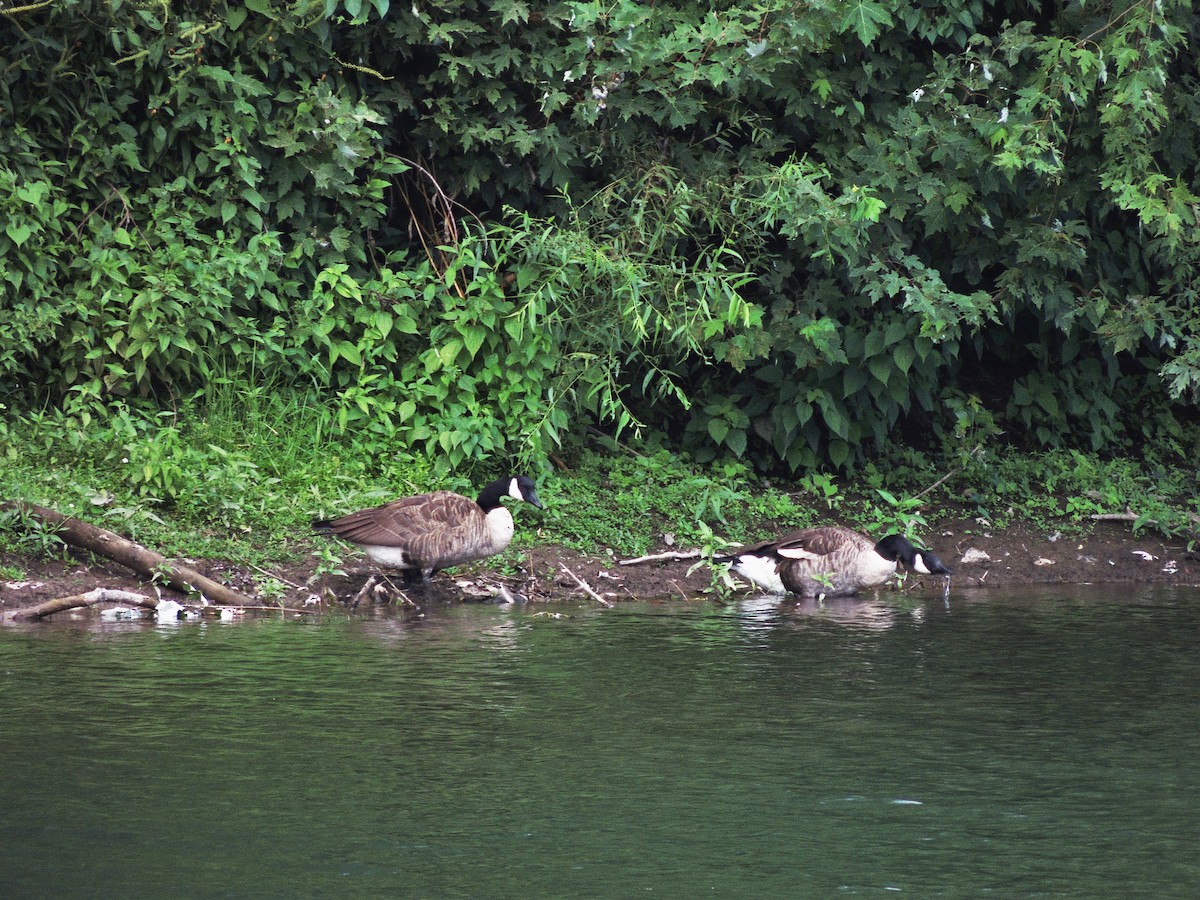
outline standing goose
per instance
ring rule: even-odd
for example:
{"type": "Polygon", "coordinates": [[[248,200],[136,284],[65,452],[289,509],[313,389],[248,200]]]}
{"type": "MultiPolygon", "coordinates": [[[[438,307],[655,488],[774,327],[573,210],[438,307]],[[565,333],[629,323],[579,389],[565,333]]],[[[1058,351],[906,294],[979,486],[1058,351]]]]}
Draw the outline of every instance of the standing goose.
{"type": "Polygon", "coordinates": [[[896,573],[898,563],[919,574],[951,574],[949,570],[932,551],[916,548],[902,535],[890,534],[877,543],[849,529],[836,526],[799,529],[778,539],[761,542],[715,561],[732,563],[732,571],[746,578],[765,591],[775,593],[790,592],[804,596],[833,596],[854,594],[860,590],[880,586],[896,573]]]}
{"type": "Polygon", "coordinates": [[[406,581],[428,581],[434,573],[444,568],[497,554],[507,547],[514,533],[512,513],[500,503],[505,496],[528,502],[540,509],[544,508],[529,477],[517,476],[498,479],[484,487],[476,501],[449,491],[438,491],[399,499],[379,507],[362,510],[331,520],[313,520],[315,532],[334,535],[359,546],[369,557],[382,565],[403,570],[406,581]]]}

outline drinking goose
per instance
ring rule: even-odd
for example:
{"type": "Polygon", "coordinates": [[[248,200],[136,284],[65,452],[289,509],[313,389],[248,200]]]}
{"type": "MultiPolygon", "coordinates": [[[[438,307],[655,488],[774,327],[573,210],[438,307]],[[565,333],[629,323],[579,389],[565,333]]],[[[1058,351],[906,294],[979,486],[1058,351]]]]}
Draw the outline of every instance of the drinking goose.
{"type": "Polygon", "coordinates": [[[862,589],[880,586],[896,573],[898,563],[919,574],[950,574],[951,570],[931,551],[917,548],[903,536],[892,533],[876,543],[856,532],[839,526],[825,526],[798,530],[778,538],[761,542],[715,561],[732,563],[732,571],[749,580],[764,591],[775,593],[790,592],[804,596],[833,596],[853,594],[862,589]]]}
{"type": "Polygon", "coordinates": [[[382,565],[403,570],[407,581],[428,581],[434,573],[444,568],[495,555],[507,547],[514,533],[512,513],[500,503],[503,497],[511,497],[544,509],[536,494],[533,482],[524,475],[497,479],[484,487],[475,501],[451,491],[440,491],[402,498],[379,507],[362,510],[331,520],[313,520],[314,531],[336,536],[359,546],[369,557],[382,565]]]}

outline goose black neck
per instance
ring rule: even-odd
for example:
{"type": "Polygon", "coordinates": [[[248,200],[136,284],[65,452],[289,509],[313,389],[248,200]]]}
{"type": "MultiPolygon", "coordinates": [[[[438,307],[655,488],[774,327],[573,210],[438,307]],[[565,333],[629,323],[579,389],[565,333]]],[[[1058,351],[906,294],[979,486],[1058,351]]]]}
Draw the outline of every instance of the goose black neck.
{"type": "Polygon", "coordinates": [[[889,534],[875,545],[876,552],[885,559],[894,562],[898,561],[911,566],[916,552],[912,544],[905,538],[898,534],[889,534]]]}
{"type": "Polygon", "coordinates": [[[501,498],[507,495],[510,478],[506,477],[495,480],[484,487],[478,495],[476,502],[486,513],[501,506],[501,498]]]}

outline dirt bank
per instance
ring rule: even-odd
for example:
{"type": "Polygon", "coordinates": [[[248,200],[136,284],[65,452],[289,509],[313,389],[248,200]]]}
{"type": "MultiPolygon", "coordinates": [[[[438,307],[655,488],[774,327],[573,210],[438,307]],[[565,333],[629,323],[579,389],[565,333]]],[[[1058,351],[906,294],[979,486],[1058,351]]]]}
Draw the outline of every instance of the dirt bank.
{"type": "MultiPolygon", "coordinates": [[[[996,530],[976,520],[943,521],[930,535],[929,544],[955,571],[951,587],[1006,587],[1023,584],[1127,582],[1141,584],[1200,585],[1200,551],[1189,551],[1185,542],[1145,533],[1135,538],[1126,524],[1100,524],[1089,534],[1058,533],[1020,527],[996,530]]],[[[521,571],[498,575],[496,567],[480,564],[438,574],[433,591],[390,597],[401,603],[476,601],[490,598],[501,587],[517,598],[546,603],[589,597],[576,578],[606,601],[673,596],[697,597],[710,585],[709,569],[690,560],[621,565],[616,557],[601,550],[590,557],[554,546],[538,546],[521,552],[511,551],[503,557],[510,567],[516,562],[521,571]]],[[[0,578],[0,616],[53,599],[102,588],[132,591],[154,598],[154,588],[130,571],[102,559],[49,560],[0,554],[0,565],[21,572],[21,578],[0,578]]],[[[268,575],[252,567],[230,562],[206,560],[187,561],[194,569],[252,595],[267,578],[274,578],[279,590],[263,602],[313,610],[329,605],[344,605],[358,594],[373,570],[365,560],[347,559],[347,575],[314,577],[314,562],[300,547],[295,565],[277,567],[268,575]]],[[[384,598],[386,589],[362,595],[360,605],[384,598]]],[[[918,579],[910,579],[905,588],[922,587],[918,579]]]]}

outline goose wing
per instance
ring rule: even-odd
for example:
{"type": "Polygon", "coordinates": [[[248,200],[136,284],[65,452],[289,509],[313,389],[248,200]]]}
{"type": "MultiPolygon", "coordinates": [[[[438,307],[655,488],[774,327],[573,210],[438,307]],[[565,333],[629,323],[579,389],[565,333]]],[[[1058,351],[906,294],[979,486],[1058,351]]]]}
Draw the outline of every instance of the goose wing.
{"type": "Polygon", "coordinates": [[[431,493],[402,498],[382,506],[349,514],[329,523],[332,532],[345,540],[360,544],[402,548],[418,559],[442,555],[441,551],[457,546],[466,536],[474,533],[484,520],[484,513],[475,501],[450,491],[438,491],[431,493]]]}
{"type": "Polygon", "coordinates": [[[871,549],[873,545],[868,539],[851,530],[838,526],[799,529],[765,544],[761,547],[785,559],[802,560],[817,560],[836,553],[871,549]]]}

